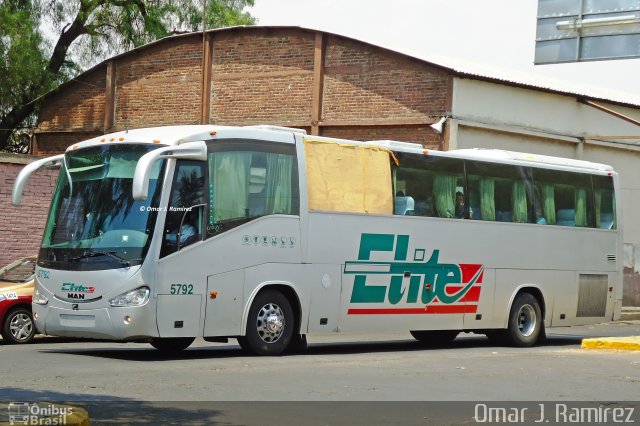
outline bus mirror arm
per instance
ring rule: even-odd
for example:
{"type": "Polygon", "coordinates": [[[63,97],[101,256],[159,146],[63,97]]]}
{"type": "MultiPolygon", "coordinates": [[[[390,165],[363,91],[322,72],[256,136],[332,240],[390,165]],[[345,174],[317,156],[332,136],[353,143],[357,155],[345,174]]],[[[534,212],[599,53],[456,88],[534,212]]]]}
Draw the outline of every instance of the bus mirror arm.
{"type": "Polygon", "coordinates": [[[132,187],[132,194],[134,199],[142,201],[147,199],[148,194],[149,176],[151,170],[155,162],[160,159],[188,159],[193,160],[206,161],[207,157],[207,150],[206,143],[202,141],[184,143],[177,146],[168,146],[151,151],[141,157],[137,164],[135,169],[132,187]]]}
{"type": "Polygon", "coordinates": [[[12,197],[12,204],[17,207],[20,205],[23,194],[24,188],[29,178],[34,172],[43,167],[53,167],[61,165],[64,160],[64,154],[60,154],[60,155],[49,157],[32,162],[23,168],[18,175],[13,186],[12,197]]]}

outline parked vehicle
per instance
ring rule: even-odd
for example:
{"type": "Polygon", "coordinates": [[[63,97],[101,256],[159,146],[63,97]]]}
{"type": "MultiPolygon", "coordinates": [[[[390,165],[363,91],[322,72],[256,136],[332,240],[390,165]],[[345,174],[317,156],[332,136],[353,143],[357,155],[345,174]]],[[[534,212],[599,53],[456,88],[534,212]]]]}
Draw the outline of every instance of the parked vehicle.
{"type": "Polygon", "coordinates": [[[37,328],[47,335],[148,342],[161,351],[186,349],[197,336],[213,342],[236,338],[246,352],[275,356],[289,349],[304,349],[306,334],[362,332],[409,332],[424,344],[441,344],[454,340],[460,331],[486,334],[492,340],[526,348],[543,339],[546,327],[594,324],[619,319],[622,300],[622,226],[619,176],[610,166],[578,160],[498,150],[466,149],[443,152],[426,150],[419,144],[389,141],[361,142],[307,135],[303,130],[272,127],[170,126],[107,134],[70,146],[64,154],[35,161],[24,168],[15,180],[12,203],[18,206],[29,175],[40,167],[57,164],[61,167],[38,258],[37,281],[32,304],[37,328]]]}
{"type": "Polygon", "coordinates": [[[8,265],[0,270],[0,332],[6,344],[22,344],[31,342],[36,332],[32,315],[31,305],[34,288],[36,257],[30,256],[18,260],[8,265]]]}

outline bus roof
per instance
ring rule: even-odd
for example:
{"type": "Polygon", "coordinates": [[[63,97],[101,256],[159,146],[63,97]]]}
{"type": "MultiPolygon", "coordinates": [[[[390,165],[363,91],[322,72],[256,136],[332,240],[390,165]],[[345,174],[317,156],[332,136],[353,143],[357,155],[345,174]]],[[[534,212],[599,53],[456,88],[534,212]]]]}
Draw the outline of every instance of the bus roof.
{"type": "MultiPolygon", "coordinates": [[[[164,145],[178,145],[182,143],[196,141],[209,140],[216,136],[219,132],[236,134],[241,133],[251,133],[270,132],[282,135],[296,133],[306,134],[306,130],[300,129],[266,125],[244,126],[196,125],[180,125],[178,126],[164,126],[126,130],[98,136],[72,145],[66,149],[67,151],[90,146],[100,145],[106,143],[119,143],[123,142],[146,143],[150,143],[164,145]]],[[[293,138],[289,141],[293,143],[293,138]]]]}
{"type": "MultiPolygon", "coordinates": [[[[613,172],[613,168],[608,165],[580,160],[496,149],[486,149],[478,148],[453,150],[449,151],[425,150],[420,144],[388,140],[380,140],[363,142],[306,135],[306,131],[301,129],[266,125],[244,126],[194,125],[179,125],[144,128],[120,131],[95,137],[75,144],[67,148],[68,151],[80,148],[108,143],[132,142],[139,143],[149,143],[165,145],[177,145],[186,142],[208,140],[225,133],[234,134],[237,138],[240,134],[255,133],[258,138],[258,133],[266,132],[280,135],[281,140],[283,135],[301,134],[308,138],[330,142],[351,143],[357,145],[380,146],[394,151],[432,154],[436,156],[522,165],[533,165],[545,167],[561,167],[585,170],[607,172],[613,172]]],[[[293,138],[287,138],[282,141],[292,142],[293,138]]]]}
{"type": "Polygon", "coordinates": [[[538,165],[539,166],[560,166],[564,167],[588,170],[594,170],[606,172],[614,172],[613,168],[608,165],[581,160],[543,155],[510,151],[497,149],[491,149],[473,148],[471,149],[463,149],[448,151],[445,153],[450,157],[477,160],[493,161],[502,163],[538,165]]]}
{"type": "Polygon", "coordinates": [[[444,157],[472,160],[496,162],[501,164],[534,165],[542,167],[560,167],[593,171],[612,172],[615,170],[610,166],[605,164],[566,158],[496,149],[475,148],[451,150],[449,151],[427,150],[421,145],[416,143],[402,142],[390,140],[377,140],[364,142],[368,145],[378,146],[386,148],[393,151],[404,152],[421,153],[444,157]]]}

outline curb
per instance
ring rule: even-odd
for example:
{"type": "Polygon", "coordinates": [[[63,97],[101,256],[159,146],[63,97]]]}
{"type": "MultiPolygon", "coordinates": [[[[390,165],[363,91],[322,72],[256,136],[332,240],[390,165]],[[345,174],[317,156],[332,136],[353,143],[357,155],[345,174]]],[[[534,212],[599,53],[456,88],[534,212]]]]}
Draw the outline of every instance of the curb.
{"type": "Polygon", "coordinates": [[[628,350],[640,350],[640,336],[628,336],[626,337],[613,337],[595,338],[583,339],[582,341],[581,348],[586,349],[605,349],[628,350]]]}
{"type": "Polygon", "coordinates": [[[640,310],[632,310],[628,311],[623,311],[618,321],[623,321],[640,320],[640,310]]]}

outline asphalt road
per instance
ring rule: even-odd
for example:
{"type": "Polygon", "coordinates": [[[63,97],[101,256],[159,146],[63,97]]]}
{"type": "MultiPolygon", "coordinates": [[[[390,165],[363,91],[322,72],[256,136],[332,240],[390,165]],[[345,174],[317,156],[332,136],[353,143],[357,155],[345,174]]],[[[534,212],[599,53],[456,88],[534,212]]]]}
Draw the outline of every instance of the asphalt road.
{"type": "MultiPolygon", "coordinates": [[[[308,353],[272,358],[246,356],[235,343],[215,344],[198,340],[180,356],[165,357],[146,344],[76,341],[40,336],[34,344],[20,346],[0,345],[0,401],[46,401],[79,403],[103,419],[113,418],[118,410],[132,423],[144,423],[139,413],[153,411],[165,419],[178,418],[184,424],[197,423],[200,416],[211,416],[213,411],[226,424],[263,424],[264,418],[292,407],[296,417],[321,414],[323,405],[330,412],[355,416],[348,424],[358,424],[355,420],[372,416],[380,421],[392,406],[413,417],[397,424],[408,424],[417,419],[428,423],[421,410],[426,405],[382,403],[407,401],[640,401],[640,353],[632,351],[588,350],[579,348],[583,337],[621,336],[640,335],[640,320],[588,326],[549,329],[546,343],[532,348],[493,347],[484,336],[461,334],[451,345],[441,348],[425,348],[408,335],[359,335],[310,338],[308,353]],[[220,405],[248,418],[238,422],[237,417],[226,418],[220,405]],[[358,404],[357,400],[382,402],[358,404]],[[310,401],[307,405],[290,402],[310,401]],[[346,405],[334,401],[348,401],[346,405]]],[[[474,416],[471,408],[460,414],[451,404],[439,404],[445,416],[456,414],[470,419],[474,416]]],[[[333,424],[319,418],[317,424],[333,424]]],[[[457,416],[450,424],[459,424],[457,416]]]]}

